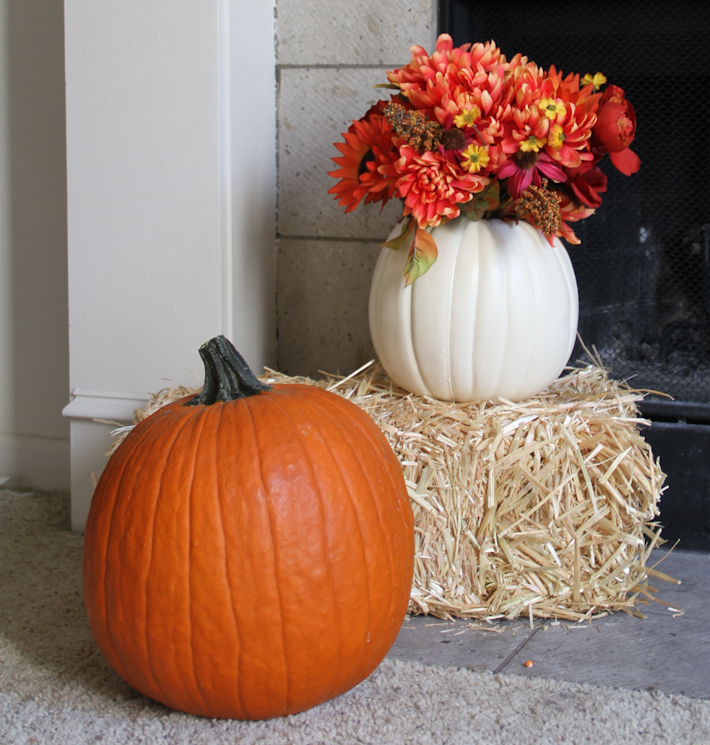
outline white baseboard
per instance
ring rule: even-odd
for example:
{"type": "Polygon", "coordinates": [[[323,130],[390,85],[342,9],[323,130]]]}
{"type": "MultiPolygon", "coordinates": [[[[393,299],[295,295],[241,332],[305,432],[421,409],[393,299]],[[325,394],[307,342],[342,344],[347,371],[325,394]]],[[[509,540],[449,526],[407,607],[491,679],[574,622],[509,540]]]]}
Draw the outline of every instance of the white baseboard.
{"type": "Polygon", "coordinates": [[[150,393],[77,389],[73,393],[73,400],[63,409],[63,414],[71,419],[70,435],[71,447],[71,515],[72,529],[78,531],[84,529],[94,489],[94,484],[102,472],[107,462],[106,453],[112,445],[111,431],[118,425],[132,424],[134,411],[144,405],[151,397],[150,393]]]}
{"type": "Polygon", "coordinates": [[[0,433],[0,481],[6,478],[5,488],[18,488],[43,491],[68,493],[70,489],[70,441],[66,439],[53,438],[5,433],[0,433]]]}

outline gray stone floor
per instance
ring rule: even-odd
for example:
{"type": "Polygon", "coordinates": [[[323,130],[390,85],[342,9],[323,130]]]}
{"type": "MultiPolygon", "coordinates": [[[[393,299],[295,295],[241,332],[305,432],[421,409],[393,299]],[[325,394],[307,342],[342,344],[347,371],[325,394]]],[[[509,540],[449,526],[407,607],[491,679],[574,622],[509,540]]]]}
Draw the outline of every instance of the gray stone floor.
{"type": "MultiPolygon", "coordinates": [[[[443,665],[584,683],[634,689],[659,690],[667,694],[682,694],[696,698],[710,699],[710,554],[675,550],[657,568],[680,581],[678,585],[654,578],[650,584],[658,589],[654,596],[683,612],[679,613],[662,604],[653,602],[639,608],[646,616],[644,621],[620,612],[582,625],[536,619],[532,630],[528,620],[491,623],[490,630],[475,629],[465,620],[449,622],[425,616],[407,617],[390,653],[392,657],[435,665],[443,665]],[[533,662],[532,668],[524,666],[527,659],[533,662]]],[[[667,551],[653,551],[649,566],[665,556],[667,551]]]]}

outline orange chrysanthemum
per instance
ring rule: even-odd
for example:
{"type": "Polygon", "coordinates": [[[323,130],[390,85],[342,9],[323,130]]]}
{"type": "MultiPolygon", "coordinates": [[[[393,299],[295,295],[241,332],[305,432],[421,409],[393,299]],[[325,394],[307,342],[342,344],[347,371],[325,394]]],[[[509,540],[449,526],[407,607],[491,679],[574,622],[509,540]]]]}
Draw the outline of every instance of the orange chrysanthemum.
{"type": "Polygon", "coordinates": [[[388,72],[389,81],[398,86],[411,105],[425,113],[428,118],[436,120],[444,126],[450,126],[453,118],[475,106],[487,114],[499,103],[504,89],[505,72],[510,67],[494,42],[468,44],[454,48],[450,35],[442,34],[438,39],[435,52],[430,56],[419,46],[413,46],[411,62],[403,68],[388,72]]]}
{"type": "Polygon", "coordinates": [[[399,177],[398,184],[398,195],[404,199],[404,216],[413,215],[420,228],[439,225],[443,217],[453,219],[460,214],[459,204],[470,201],[474,193],[480,192],[489,183],[489,179],[473,173],[465,173],[444,155],[439,152],[428,151],[420,155],[410,146],[404,146],[400,148],[401,157],[391,167],[380,169],[388,173],[396,173],[399,177]]]}
{"type": "Polygon", "coordinates": [[[437,41],[436,50],[430,57],[421,46],[411,46],[411,61],[405,67],[388,72],[388,79],[406,93],[413,90],[424,90],[428,82],[439,76],[445,77],[447,85],[454,87],[458,84],[462,84],[470,90],[485,80],[487,74],[497,69],[501,64],[505,64],[505,58],[497,47],[494,42],[467,44],[454,48],[451,36],[447,34],[441,34],[437,41]]]}

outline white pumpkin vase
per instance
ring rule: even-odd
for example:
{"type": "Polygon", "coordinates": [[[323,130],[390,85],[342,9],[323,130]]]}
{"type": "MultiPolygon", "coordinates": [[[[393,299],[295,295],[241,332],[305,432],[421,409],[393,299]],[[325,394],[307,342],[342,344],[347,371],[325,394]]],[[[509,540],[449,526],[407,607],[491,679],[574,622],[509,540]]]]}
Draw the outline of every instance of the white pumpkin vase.
{"type": "MultiPolygon", "coordinates": [[[[498,219],[473,221],[460,217],[430,231],[438,249],[438,258],[429,271],[405,288],[403,270],[408,257],[409,241],[398,251],[383,247],[376,266],[369,298],[369,323],[374,348],[386,372],[398,385],[411,392],[444,400],[463,401],[507,399],[515,402],[540,393],[561,374],[573,350],[578,322],[578,291],[571,260],[558,238],[552,248],[540,231],[525,222],[509,223],[498,219]]],[[[401,232],[397,225],[390,238],[401,232]]]]}

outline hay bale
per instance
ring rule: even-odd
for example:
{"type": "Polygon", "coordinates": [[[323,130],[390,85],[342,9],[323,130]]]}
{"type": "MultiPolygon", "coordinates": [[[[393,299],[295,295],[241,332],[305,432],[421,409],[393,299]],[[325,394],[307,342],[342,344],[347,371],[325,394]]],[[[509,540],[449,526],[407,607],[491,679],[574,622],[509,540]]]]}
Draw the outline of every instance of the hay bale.
{"type": "MultiPolygon", "coordinates": [[[[409,612],[448,618],[513,618],[521,616],[577,620],[620,609],[641,615],[634,607],[642,596],[649,597],[648,574],[663,575],[645,566],[650,550],[659,544],[658,505],[665,477],[641,433],[637,404],[644,394],[612,379],[596,364],[571,370],[540,395],[519,403],[506,401],[459,404],[434,400],[399,390],[376,365],[341,379],[329,376],[320,381],[283,375],[269,369],[262,379],[278,383],[299,382],[331,389],[364,409],[377,422],[401,461],[415,516],[415,568],[409,612]]],[[[137,422],[164,404],[195,391],[177,388],[159,392],[136,416],[137,422]]]]}

